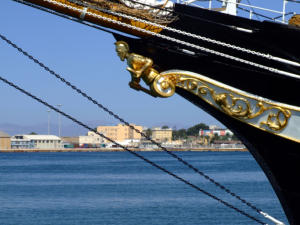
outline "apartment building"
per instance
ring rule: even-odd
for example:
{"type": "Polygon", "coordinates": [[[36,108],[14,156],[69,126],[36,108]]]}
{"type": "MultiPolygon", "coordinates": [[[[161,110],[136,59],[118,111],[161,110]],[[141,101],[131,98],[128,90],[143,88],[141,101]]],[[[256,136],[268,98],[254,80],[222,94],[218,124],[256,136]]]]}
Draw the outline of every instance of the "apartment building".
{"type": "MultiPolygon", "coordinates": [[[[104,134],[104,135],[113,140],[119,142],[130,139],[139,140],[141,139],[141,134],[133,130],[127,126],[123,124],[119,124],[115,126],[98,126],[97,128],[97,132],[104,134]]],[[[142,132],[143,129],[142,126],[134,125],[136,124],[131,124],[133,127],[141,132],[142,132]]],[[[110,141],[105,140],[106,143],[110,141]]]]}
{"type": "Polygon", "coordinates": [[[163,142],[171,142],[172,140],[172,132],[173,132],[171,128],[163,128],[157,127],[152,129],[152,139],[156,140],[154,141],[163,142]]]}

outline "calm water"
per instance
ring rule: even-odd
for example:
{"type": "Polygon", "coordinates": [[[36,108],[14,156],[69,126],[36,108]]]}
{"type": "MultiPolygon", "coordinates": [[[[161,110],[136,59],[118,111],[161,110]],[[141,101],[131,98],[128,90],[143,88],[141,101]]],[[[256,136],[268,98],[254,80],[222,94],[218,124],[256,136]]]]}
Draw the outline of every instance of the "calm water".
{"type": "MultiPolygon", "coordinates": [[[[109,153],[32,153],[0,154],[0,224],[7,225],[82,225],[86,224],[117,225],[161,225],[232,224],[258,224],[253,221],[224,206],[212,199],[167,175],[125,152],[113,152],[109,153]]],[[[177,153],[183,158],[256,206],[281,220],[286,221],[284,214],[275,195],[262,172],[249,153],[222,153],[200,152],[177,153]]],[[[265,221],[252,210],[241,204],[196,174],[162,152],[147,152],[142,155],[154,161],[214,194],[255,216],[265,221]]]]}

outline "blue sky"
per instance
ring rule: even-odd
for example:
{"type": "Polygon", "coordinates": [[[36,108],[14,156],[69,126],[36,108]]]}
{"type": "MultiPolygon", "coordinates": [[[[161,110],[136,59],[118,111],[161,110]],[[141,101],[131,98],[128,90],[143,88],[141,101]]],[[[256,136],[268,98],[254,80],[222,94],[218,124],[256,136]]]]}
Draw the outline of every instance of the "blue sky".
{"type": "MultiPolygon", "coordinates": [[[[179,128],[188,127],[201,122],[221,125],[215,119],[201,110],[177,95],[167,99],[154,98],[133,90],[128,87],[130,76],[126,69],[125,63],[120,61],[115,52],[114,47],[115,41],[111,35],[80,24],[75,23],[8,0],[1,0],[0,5],[0,33],[4,35],[84,91],[129,122],[149,127],[166,124],[179,128]]],[[[0,74],[36,95],[46,100],[53,105],[61,104],[64,111],[84,122],[94,122],[98,125],[105,124],[114,124],[118,122],[50,75],[4,42],[0,40],[0,74]]],[[[36,124],[47,124],[48,118],[47,108],[4,84],[0,83],[1,102],[0,119],[0,124],[9,123],[25,126],[36,124]]],[[[51,123],[57,123],[57,114],[50,112],[51,123]]],[[[62,118],[63,125],[68,125],[72,122],[62,118]]],[[[274,0],[267,0],[268,5],[273,4],[274,0]]],[[[48,132],[45,125],[44,133],[48,132]]],[[[281,7],[280,0],[277,9],[281,7]]]]}

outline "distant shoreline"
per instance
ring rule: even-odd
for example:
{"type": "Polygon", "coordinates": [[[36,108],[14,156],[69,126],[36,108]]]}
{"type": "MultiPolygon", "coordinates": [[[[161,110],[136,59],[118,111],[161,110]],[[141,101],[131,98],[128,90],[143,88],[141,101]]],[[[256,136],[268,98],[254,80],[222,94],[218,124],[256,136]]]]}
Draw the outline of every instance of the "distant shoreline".
{"type": "MultiPolygon", "coordinates": [[[[126,151],[120,148],[71,148],[69,149],[12,149],[0,150],[0,153],[14,153],[33,152],[122,152],[126,151]]],[[[209,152],[246,152],[249,151],[245,148],[199,148],[185,149],[181,149],[173,148],[175,149],[170,148],[169,151],[188,152],[188,151],[209,152]]],[[[132,151],[151,152],[159,152],[164,150],[156,149],[144,149],[130,148],[128,149],[132,151]]]]}

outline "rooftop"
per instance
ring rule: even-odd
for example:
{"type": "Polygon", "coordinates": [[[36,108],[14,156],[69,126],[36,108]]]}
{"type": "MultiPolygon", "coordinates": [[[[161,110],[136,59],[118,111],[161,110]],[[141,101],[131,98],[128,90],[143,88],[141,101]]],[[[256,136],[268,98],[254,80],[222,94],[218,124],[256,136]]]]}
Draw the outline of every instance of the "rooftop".
{"type": "Polygon", "coordinates": [[[60,140],[60,138],[54,135],[16,135],[13,137],[22,136],[24,136],[22,137],[26,139],[37,140],[60,140]]]}

